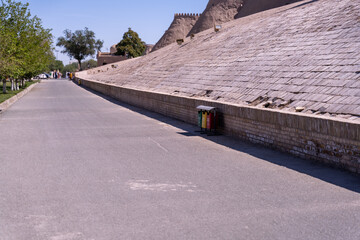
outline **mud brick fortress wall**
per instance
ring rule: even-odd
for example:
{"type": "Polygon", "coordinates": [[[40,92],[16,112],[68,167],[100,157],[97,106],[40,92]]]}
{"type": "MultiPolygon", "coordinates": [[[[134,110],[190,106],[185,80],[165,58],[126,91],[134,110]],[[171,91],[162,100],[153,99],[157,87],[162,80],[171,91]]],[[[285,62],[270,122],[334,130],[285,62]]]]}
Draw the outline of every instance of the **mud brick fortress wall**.
{"type": "Polygon", "coordinates": [[[176,40],[191,36],[220,24],[228,22],[232,20],[273,8],[278,7],[295,2],[299,0],[247,0],[209,0],[205,10],[202,14],[185,13],[175,14],[174,19],[169,28],[155,45],[152,51],[155,51],[170,44],[175,42],[176,40]]]}
{"type": "Polygon", "coordinates": [[[126,103],[178,119],[191,124],[197,124],[197,113],[196,106],[201,105],[205,105],[217,107],[220,113],[219,125],[220,131],[226,134],[240,138],[244,140],[263,145],[289,153],[302,158],[311,159],[354,172],[360,173],[360,124],[355,122],[311,115],[298,113],[288,113],[276,110],[266,109],[260,109],[253,107],[230,104],[185,97],[174,96],[166,94],[144,91],[121,87],[109,84],[81,79],[82,85],[126,103]]]}
{"type": "Polygon", "coordinates": [[[177,39],[181,39],[185,38],[198,20],[200,18],[201,14],[193,13],[177,13],[174,15],[174,19],[173,21],[168,29],[161,38],[155,45],[151,51],[155,51],[170,44],[174,43],[177,39]]]}

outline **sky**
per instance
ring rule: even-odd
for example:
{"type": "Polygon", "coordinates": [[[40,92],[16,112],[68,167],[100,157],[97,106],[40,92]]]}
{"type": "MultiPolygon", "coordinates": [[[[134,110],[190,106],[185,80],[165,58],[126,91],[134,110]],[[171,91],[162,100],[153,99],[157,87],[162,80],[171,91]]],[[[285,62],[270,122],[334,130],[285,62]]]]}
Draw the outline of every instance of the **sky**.
{"type": "Polygon", "coordinates": [[[52,33],[54,37],[55,56],[65,64],[70,64],[70,58],[65,54],[61,54],[61,48],[55,46],[57,38],[63,35],[64,30],[68,29],[72,31],[81,30],[87,27],[95,33],[96,38],[105,41],[101,51],[108,52],[111,46],[121,41],[123,34],[130,27],[137,32],[142,40],[149,44],[155,44],[161,37],[171,24],[175,13],[202,13],[206,6],[209,0],[183,0],[179,1],[173,0],[104,0],[26,0],[21,0],[21,2],[28,2],[31,14],[39,17],[42,21],[43,27],[52,29],[52,33]]]}

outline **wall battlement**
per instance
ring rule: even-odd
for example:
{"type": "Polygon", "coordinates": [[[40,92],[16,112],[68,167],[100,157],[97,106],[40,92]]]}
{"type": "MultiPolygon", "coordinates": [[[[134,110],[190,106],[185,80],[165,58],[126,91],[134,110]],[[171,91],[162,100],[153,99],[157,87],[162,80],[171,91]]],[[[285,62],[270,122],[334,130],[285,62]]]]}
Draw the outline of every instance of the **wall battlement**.
{"type": "Polygon", "coordinates": [[[203,13],[174,13],[174,21],[178,21],[190,19],[197,21],[189,23],[190,22],[185,21],[176,25],[172,24],[170,27],[155,45],[153,52],[172,43],[175,43],[176,39],[185,37],[189,37],[195,34],[211,28],[216,24],[222,24],[244,16],[263,11],[268,9],[285,5],[300,0],[255,0],[251,1],[239,0],[209,0],[207,7],[203,13]],[[177,33],[180,29],[185,28],[186,30],[191,26],[187,33],[182,37],[183,33],[177,33]]]}
{"type": "Polygon", "coordinates": [[[193,27],[196,22],[197,22],[201,15],[202,14],[196,13],[175,13],[173,21],[168,29],[164,34],[161,39],[157,42],[152,50],[152,51],[156,51],[156,50],[175,42],[176,42],[177,39],[182,39],[186,37],[186,36],[193,27]]]}
{"type": "Polygon", "coordinates": [[[199,17],[202,15],[199,13],[175,13],[174,15],[175,19],[177,17],[199,17]]]}

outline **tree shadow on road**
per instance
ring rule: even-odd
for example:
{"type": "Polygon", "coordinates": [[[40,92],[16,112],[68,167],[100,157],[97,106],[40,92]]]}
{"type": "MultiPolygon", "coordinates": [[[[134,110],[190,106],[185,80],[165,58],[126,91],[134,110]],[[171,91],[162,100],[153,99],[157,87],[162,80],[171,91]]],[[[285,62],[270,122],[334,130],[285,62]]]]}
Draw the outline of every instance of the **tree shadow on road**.
{"type": "Polygon", "coordinates": [[[187,137],[201,137],[205,139],[232,149],[238,151],[242,152],[271,163],[308,175],[326,182],[349,190],[355,192],[360,193],[360,176],[341,169],[334,168],[321,163],[292,156],[292,155],[275,150],[259,145],[250,143],[233,137],[225,136],[209,136],[198,132],[199,128],[190,124],[156,113],[124,103],[90,89],[83,87],[85,89],[115,104],[140,114],[175,127],[182,130],[177,133],[187,137]]]}

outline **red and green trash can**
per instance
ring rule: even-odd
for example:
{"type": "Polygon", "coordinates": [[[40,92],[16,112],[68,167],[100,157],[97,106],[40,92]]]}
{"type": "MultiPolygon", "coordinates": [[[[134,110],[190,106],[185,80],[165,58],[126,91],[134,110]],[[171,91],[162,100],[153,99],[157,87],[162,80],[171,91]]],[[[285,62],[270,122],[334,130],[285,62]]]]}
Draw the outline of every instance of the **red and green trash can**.
{"type": "Polygon", "coordinates": [[[216,133],[217,125],[217,117],[216,108],[214,107],[201,105],[197,107],[198,113],[198,126],[199,126],[201,130],[200,132],[210,134],[214,134],[216,133]]]}

